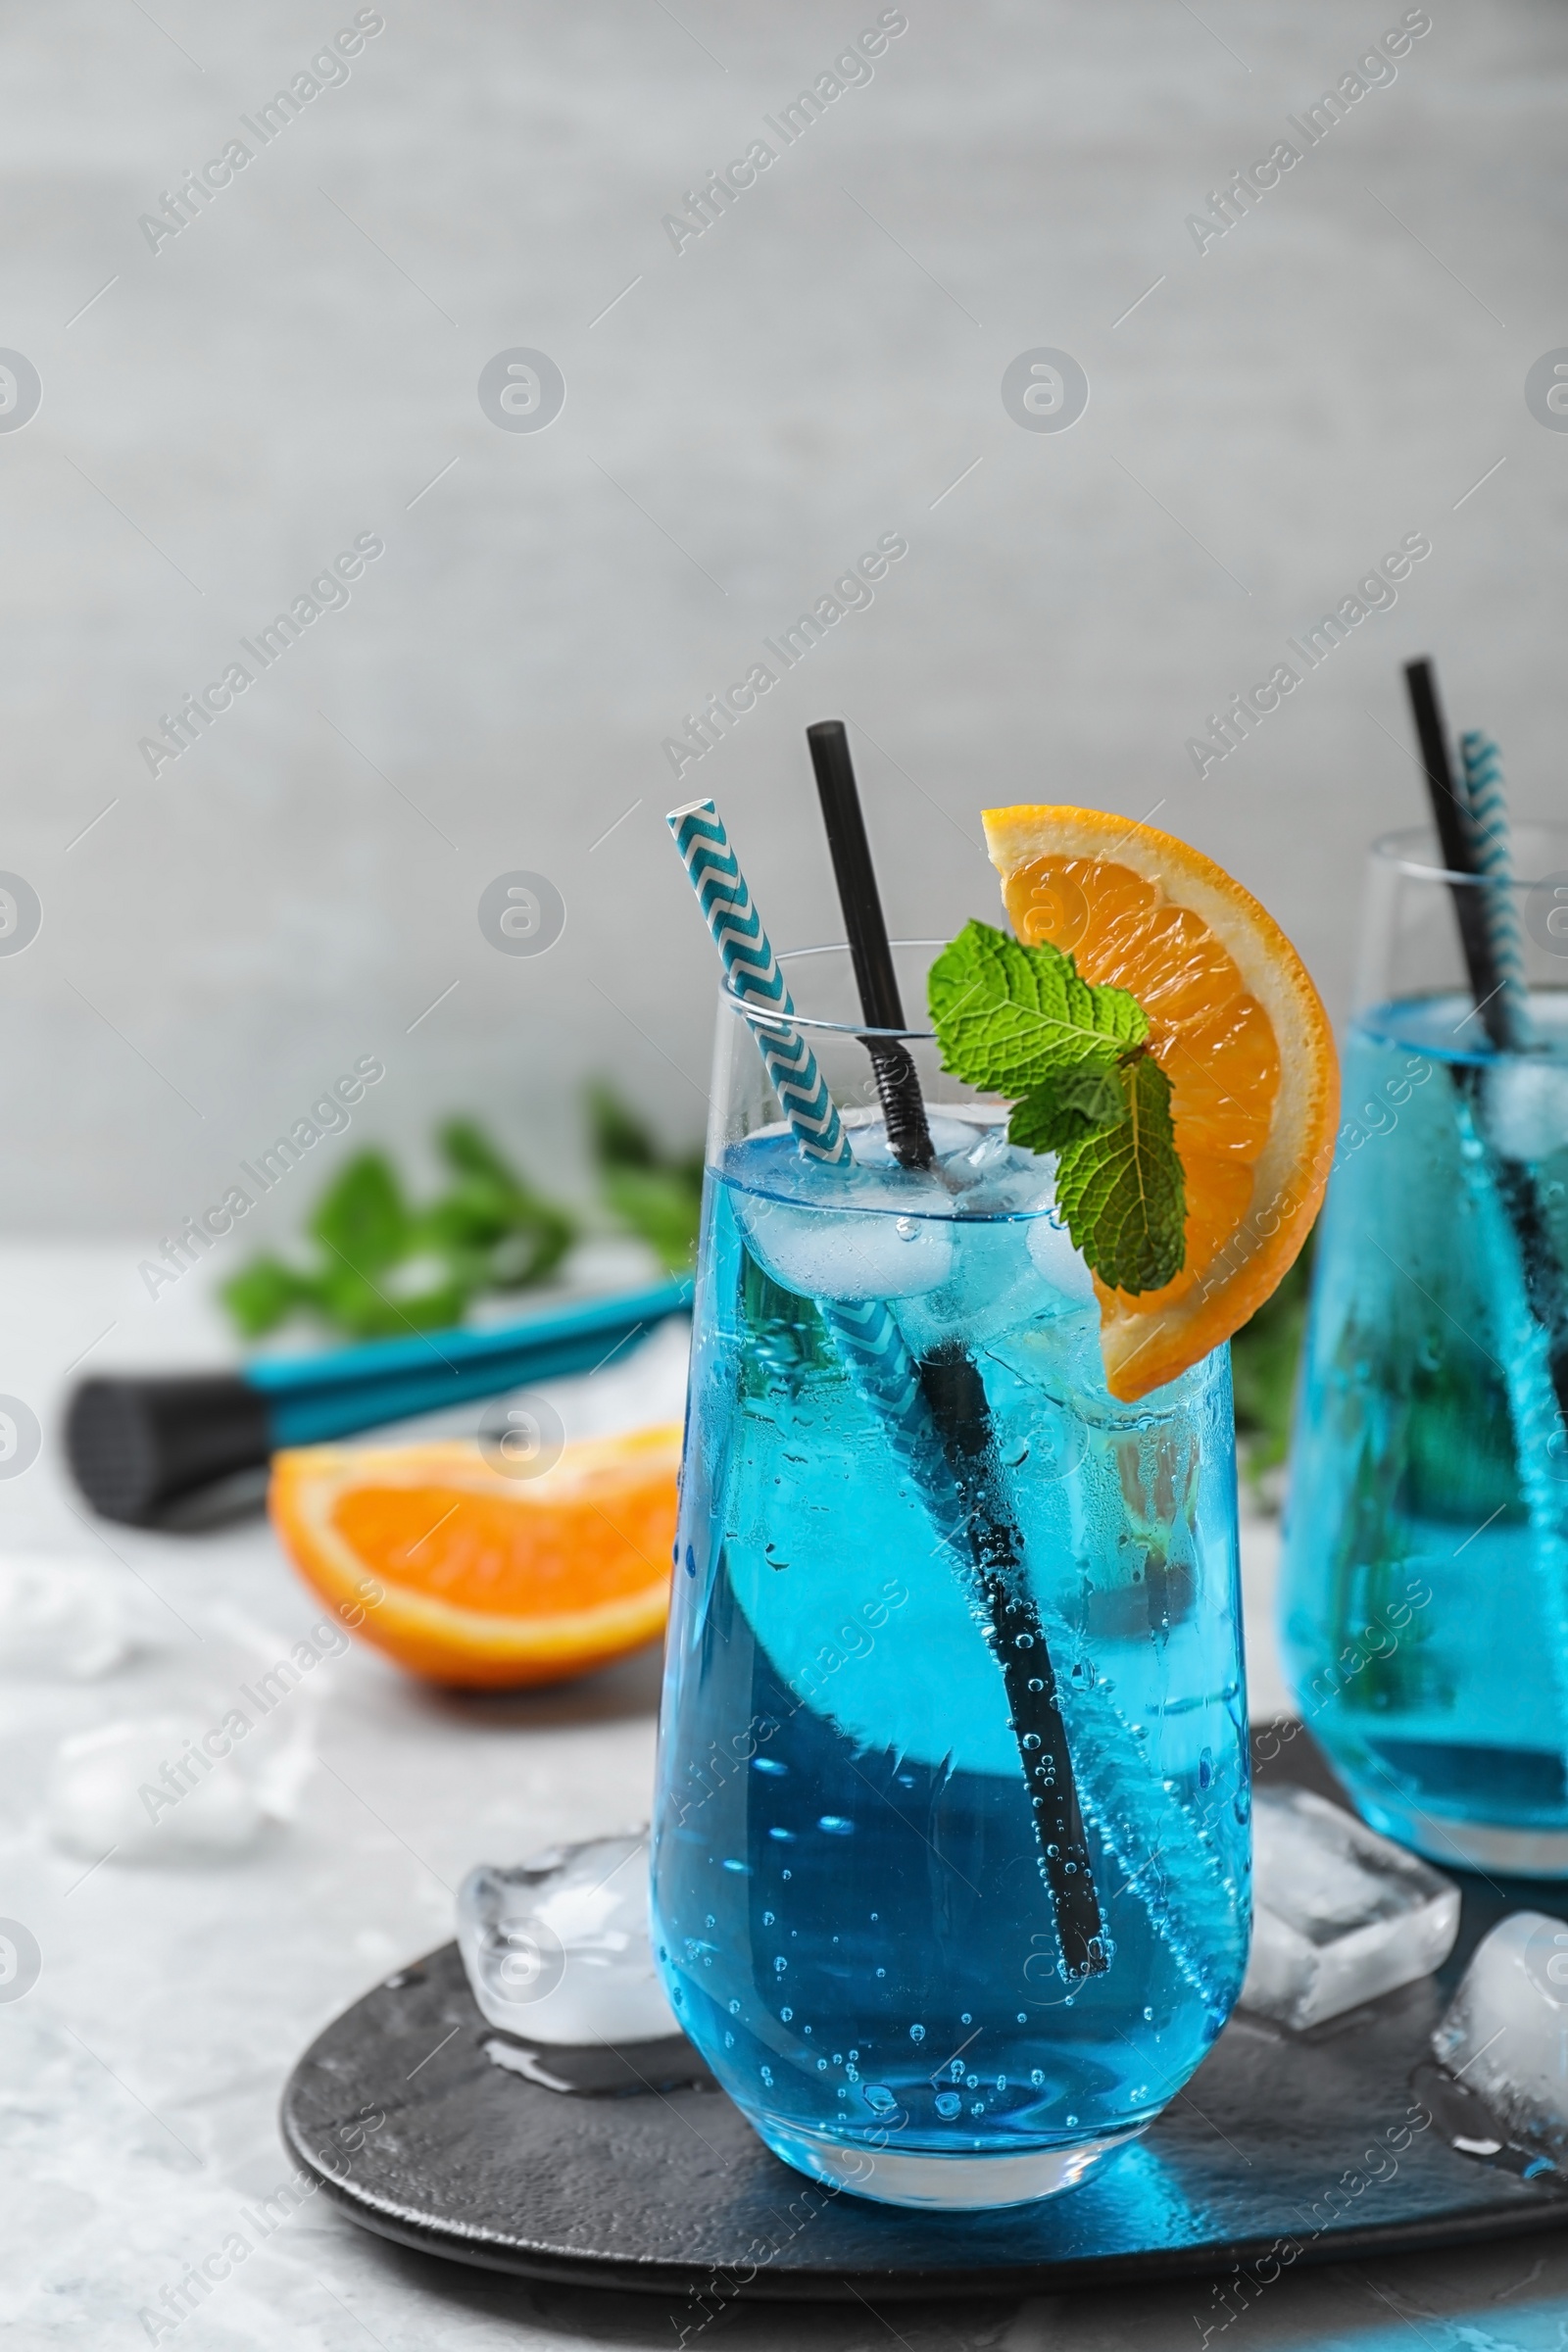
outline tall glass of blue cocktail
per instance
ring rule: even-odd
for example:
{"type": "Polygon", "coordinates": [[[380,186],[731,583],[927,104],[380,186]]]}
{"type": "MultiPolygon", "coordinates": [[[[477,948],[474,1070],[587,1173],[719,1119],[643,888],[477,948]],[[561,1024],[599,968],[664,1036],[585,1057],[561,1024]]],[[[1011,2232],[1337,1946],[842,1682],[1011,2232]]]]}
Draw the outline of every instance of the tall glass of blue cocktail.
{"type": "MultiPolygon", "coordinates": [[[[760,1047],[777,1013],[721,991],[655,1826],[654,1935],[667,1990],[687,2033],[766,2143],[801,2171],[874,2198],[943,2209],[1018,2203],[1068,2187],[1143,2129],[1193,2073],[1235,2000],[1248,1940],[1249,1770],[1240,1644],[1233,1420],[1226,1348],[1130,1405],[1106,1390],[1094,1284],[1055,1208],[1053,1157],[1008,1143],[1005,1112],[943,1072],[927,1032],[900,1033],[922,1087],[935,1157],[928,1168],[899,1165],[877,1104],[846,950],[781,959],[848,1150],[832,1166],[802,1152],[760,1047]],[[1080,1845],[1060,1850],[1062,1775],[1070,1775],[1080,1845]],[[1054,1719],[1067,1751],[1043,1775],[1054,1719]]],[[[921,1003],[932,947],[896,949],[908,1002],[921,1003]]]]}
{"type": "Polygon", "coordinates": [[[1345,1117],[1321,1230],[1294,1446],[1282,1590],[1282,1633],[1302,1712],[1372,1824],[1446,1863],[1568,1878],[1568,1446],[1562,1417],[1568,1367],[1568,831],[1521,825],[1512,840],[1516,880],[1450,875],[1424,832],[1389,836],[1373,850],[1357,1007],[1346,1056],[1345,1117]],[[1517,1009],[1508,1023],[1478,999],[1459,956],[1464,901],[1510,946],[1499,970],[1517,1009]]]}

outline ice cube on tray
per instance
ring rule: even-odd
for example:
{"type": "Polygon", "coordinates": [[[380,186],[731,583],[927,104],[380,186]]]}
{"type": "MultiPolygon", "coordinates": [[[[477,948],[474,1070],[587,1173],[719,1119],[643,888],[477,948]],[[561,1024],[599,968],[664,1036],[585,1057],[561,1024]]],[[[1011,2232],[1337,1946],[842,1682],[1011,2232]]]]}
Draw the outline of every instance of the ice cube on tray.
{"type": "Polygon", "coordinates": [[[1568,1921],[1529,1910],[1509,1914],[1481,1941],[1431,2042],[1439,2063],[1478,2096],[1510,2135],[1560,2160],[1568,2157],[1568,1921]]]}
{"type": "Polygon", "coordinates": [[[1459,1890],[1420,1859],[1370,1830],[1356,1817],[1299,1787],[1265,1787],[1254,1791],[1253,1927],[1250,1962],[1239,2004],[1298,2032],[1313,2027],[1429,1974],[1446,1958],[1458,1931],[1459,1890]]]}
{"type": "Polygon", "coordinates": [[[554,2045],[622,2044],[662,2038],[682,2032],[663,1992],[649,1939],[649,1848],[645,1835],[630,1833],[546,1850],[513,1869],[481,1864],[463,1882],[458,1900],[458,1941],[476,2005],[489,2023],[530,2042],[554,2045]]]}

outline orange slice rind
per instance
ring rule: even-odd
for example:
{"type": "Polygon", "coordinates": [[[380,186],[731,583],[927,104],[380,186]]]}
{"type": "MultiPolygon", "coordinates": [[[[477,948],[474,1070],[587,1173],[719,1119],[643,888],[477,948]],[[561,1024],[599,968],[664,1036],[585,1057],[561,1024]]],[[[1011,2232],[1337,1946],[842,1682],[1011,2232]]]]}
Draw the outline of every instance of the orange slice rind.
{"type": "Polygon", "coordinates": [[[1332,1036],[1316,991],[1295,948],[1257,901],[1210,858],[1170,835],[1105,812],[1068,807],[1023,806],[983,812],[987,843],[1015,933],[1027,946],[1048,942],[1072,954],[1085,980],[1129,989],[1151,1017],[1150,1050],[1172,1083],[1171,1113],[1187,1189],[1186,1260],[1181,1274],[1157,1291],[1132,1295],[1096,1284],[1102,1310],[1102,1348],[1110,1394],[1130,1403],[1175,1378],[1231,1336],[1275,1290],[1305,1242],[1326,1186],[1338,1113],[1338,1069],[1332,1036]]]}
{"type": "Polygon", "coordinates": [[[681,1432],[671,1426],[567,1446],[553,1467],[527,1480],[498,1473],[473,1443],[452,1442],[396,1448],[320,1446],[283,1451],[274,1458],[269,1507],[279,1539],[303,1576],[345,1624],[411,1671],[453,1686],[508,1689],[571,1679],[636,1649],[661,1634],[667,1614],[681,1432]]]}

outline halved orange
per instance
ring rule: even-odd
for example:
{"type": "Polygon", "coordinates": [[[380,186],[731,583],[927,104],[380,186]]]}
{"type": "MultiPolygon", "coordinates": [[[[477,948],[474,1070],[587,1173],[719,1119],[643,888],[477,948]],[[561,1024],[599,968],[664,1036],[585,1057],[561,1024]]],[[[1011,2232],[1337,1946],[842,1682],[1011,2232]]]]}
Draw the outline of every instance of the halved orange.
{"type": "Polygon", "coordinates": [[[662,1632],[668,1609],[681,1431],[669,1426],[567,1446],[553,1467],[529,1480],[503,1475],[467,1441],[389,1448],[320,1446],[283,1451],[274,1457],[269,1506],[277,1535],[304,1577],[347,1625],[411,1671],[452,1686],[509,1688],[566,1680],[593,1670],[648,1642],[662,1632]]]}
{"type": "Polygon", "coordinates": [[[1084,979],[1131,991],[1151,1018],[1150,1050],[1171,1082],[1175,1140],[1186,1183],[1186,1260],[1181,1274],[1157,1291],[1130,1295],[1096,1283],[1102,1310],[1102,1348],[1111,1395],[1130,1402],[1177,1376],[1233,1334],[1276,1289],[1305,1242],[1327,1183],[1338,1114],[1338,1067],[1333,1039],[1316,991],[1296,950],[1259,903],[1210,858],[1170,835],[1112,814],[1070,807],[1025,806],[983,812],[987,841],[1016,936],[1028,946],[1047,942],[1071,953],[1084,979]]]}

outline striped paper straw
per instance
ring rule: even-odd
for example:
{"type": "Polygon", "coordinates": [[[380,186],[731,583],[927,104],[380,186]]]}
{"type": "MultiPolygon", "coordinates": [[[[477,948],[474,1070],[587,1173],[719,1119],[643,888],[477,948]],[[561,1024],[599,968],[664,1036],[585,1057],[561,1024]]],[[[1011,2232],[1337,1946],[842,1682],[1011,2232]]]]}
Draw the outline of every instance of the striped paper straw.
{"type": "MultiPolygon", "coordinates": [[[[793,1023],[794,1004],[725,829],[710,799],[670,812],[667,819],[735,995],[779,1016],[776,1023],[752,1024],[765,1065],[802,1152],[820,1162],[846,1166],[853,1162],[849,1143],[809,1044],[793,1023]]],[[[943,1539],[955,1543],[962,1538],[965,1514],[935,1429],[912,1357],[885,1301],[820,1301],[819,1306],[859,1394],[876,1415],[898,1458],[917,1484],[943,1539]]]]}
{"type": "MultiPolygon", "coordinates": [[[[792,1021],[796,1008],[715,806],[710,799],[670,812],[667,819],[735,995],[779,1016],[777,1023],[752,1024],[765,1065],[803,1154],[832,1165],[852,1164],[850,1146],[810,1047],[792,1021]]],[[[965,1527],[962,1503],[945,1458],[912,1357],[885,1301],[820,1301],[819,1306],[859,1394],[876,1415],[899,1460],[915,1481],[943,1539],[958,1543],[965,1527]]]]}
{"type": "Polygon", "coordinates": [[[1518,1051],[1531,1043],[1529,993],[1515,892],[1511,833],[1506,792],[1497,746],[1482,732],[1470,730],[1460,736],[1465,819],[1473,847],[1476,868],[1488,887],[1483,890],[1484,920],[1500,985],[1498,996],[1507,1045],[1518,1051]]]}
{"type": "Polygon", "coordinates": [[[829,1164],[848,1165],[852,1159],[849,1143],[810,1046],[793,1023],[796,1008],[714,804],[709,800],[669,812],[666,818],[723,964],[732,993],[747,1004],[779,1015],[765,1026],[752,1025],[763,1061],[800,1149],[807,1156],[829,1164]]]}

